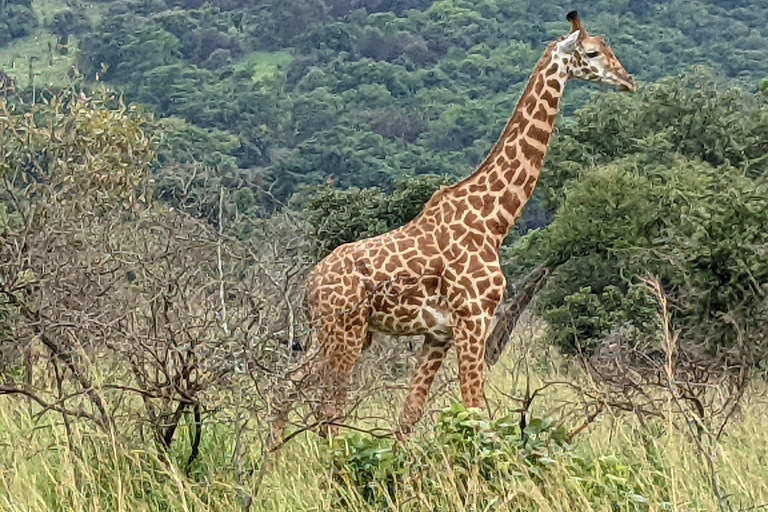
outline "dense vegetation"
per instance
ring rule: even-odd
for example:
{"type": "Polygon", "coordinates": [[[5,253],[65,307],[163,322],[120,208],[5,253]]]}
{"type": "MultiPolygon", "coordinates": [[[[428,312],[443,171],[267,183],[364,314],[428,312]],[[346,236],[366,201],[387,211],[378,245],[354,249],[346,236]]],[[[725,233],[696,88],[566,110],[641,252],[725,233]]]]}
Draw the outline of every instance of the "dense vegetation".
{"type": "Polygon", "coordinates": [[[702,72],[648,86],[634,98],[611,94],[588,104],[560,134],[544,184],[549,186],[549,202],[556,210],[555,221],[545,230],[532,234],[514,250],[518,255],[507,263],[511,275],[542,263],[561,264],[538,306],[555,328],[555,338],[574,352],[578,343],[593,348],[621,326],[646,331],[656,308],[654,299],[644,298],[639,278],[656,275],[673,301],[673,316],[685,344],[706,345],[706,350],[731,359],[738,352],[749,365],[765,357],[767,268],[765,256],[768,245],[768,190],[765,179],[768,168],[768,104],[763,97],[717,86],[702,72]]]}
{"type": "MultiPolygon", "coordinates": [[[[301,185],[318,185],[330,177],[340,187],[390,186],[400,178],[423,174],[465,175],[476,165],[496,138],[544,45],[565,31],[564,16],[570,6],[528,1],[459,1],[337,2],[314,0],[247,3],[234,1],[192,2],[118,0],[102,4],[101,17],[89,28],[76,8],[58,20],[57,34],[80,34],[79,68],[90,78],[95,77],[122,88],[129,99],[149,106],[163,117],[173,116],[177,142],[164,158],[240,169],[247,184],[269,183],[275,200],[284,201],[301,185]]],[[[694,64],[710,65],[721,80],[739,80],[751,90],[768,71],[767,17],[763,2],[603,1],[583,5],[583,15],[592,31],[607,34],[626,68],[641,81],[653,81],[677,73],[694,64]]],[[[573,86],[565,103],[568,111],[582,103],[594,89],[573,86]]]]}
{"type": "Polygon", "coordinates": [[[0,3],[0,48],[12,40],[29,35],[38,24],[38,20],[32,10],[30,0],[13,0],[0,3]]]}

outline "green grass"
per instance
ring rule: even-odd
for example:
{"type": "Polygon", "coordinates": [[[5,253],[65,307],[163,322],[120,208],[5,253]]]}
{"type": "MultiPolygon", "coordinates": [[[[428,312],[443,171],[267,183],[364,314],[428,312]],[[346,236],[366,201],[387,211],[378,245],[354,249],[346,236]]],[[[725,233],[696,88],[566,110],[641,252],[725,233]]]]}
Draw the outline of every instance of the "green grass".
{"type": "MultiPolygon", "coordinates": [[[[77,53],[77,40],[74,36],[70,37],[68,46],[69,52],[65,55],[61,55],[57,50],[57,38],[46,27],[56,13],[67,8],[67,0],[33,0],[32,7],[39,21],[39,25],[33,34],[13,41],[4,47],[0,48],[0,68],[15,79],[19,88],[24,89],[30,85],[30,63],[32,63],[32,71],[35,85],[40,88],[58,88],[67,81],[67,73],[75,62],[75,57],[77,53]]],[[[101,4],[91,4],[88,9],[88,13],[93,23],[98,20],[101,4]]]]}
{"type": "MultiPolygon", "coordinates": [[[[34,34],[14,41],[0,51],[0,68],[17,81],[17,88],[24,89],[30,85],[30,63],[32,63],[32,70],[35,85],[40,88],[44,87],[57,88],[66,82],[67,72],[74,62],[72,50],[68,55],[60,55],[56,50],[56,37],[39,28],[34,34]]],[[[75,46],[70,43],[70,50],[75,46]]]]}
{"type": "Polygon", "coordinates": [[[276,52],[251,52],[234,65],[235,72],[248,71],[252,73],[254,82],[258,82],[273,77],[279,70],[284,69],[293,61],[294,57],[289,51],[280,51],[276,52]]]}
{"type": "MultiPolygon", "coordinates": [[[[25,400],[0,396],[0,510],[11,512],[62,511],[228,511],[241,509],[241,490],[250,491],[257,481],[262,432],[249,432],[243,439],[243,488],[237,482],[234,458],[235,438],[231,423],[209,424],[204,430],[200,459],[187,478],[183,471],[188,453],[190,431],[182,429],[170,464],[163,463],[149,442],[141,443],[131,434],[119,444],[86,425],[74,423],[70,440],[61,422],[52,414],[38,421],[30,420],[25,400]]],[[[640,509],[651,511],[719,511],[706,464],[683,429],[670,429],[665,421],[652,424],[652,430],[643,429],[635,417],[609,411],[574,441],[573,454],[594,459],[615,457],[627,467],[628,477],[648,504],[640,509]]],[[[616,511],[609,499],[590,506],[585,485],[575,487],[566,467],[558,462],[545,474],[543,486],[528,478],[503,483],[503,492],[493,491],[476,474],[461,482],[454,469],[442,460],[430,460],[430,467],[414,468],[429,476],[441,493],[421,493],[416,485],[404,485],[396,490],[390,509],[412,511],[515,510],[572,511],[571,503],[583,504],[578,510],[616,511]]],[[[278,511],[338,510],[342,501],[348,510],[377,510],[364,502],[354,488],[344,488],[333,479],[326,449],[314,434],[302,434],[286,446],[277,465],[267,474],[251,510],[278,511]]],[[[765,389],[756,385],[748,394],[741,417],[731,425],[719,449],[717,468],[723,495],[735,509],[768,505],[768,406],[759,400],[765,389]]],[[[514,405],[501,393],[519,396],[526,386],[522,371],[510,371],[521,352],[518,346],[490,372],[489,405],[495,417],[514,405]]],[[[527,349],[533,387],[545,380],[580,380],[578,371],[537,343],[527,349]]],[[[358,427],[391,426],[402,404],[402,392],[381,391],[365,403],[361,414],[378,416],[377,420],[357,420],[358,427]]],[[[429,410],[436,411],[456,399],[455,362],[449,360],[437,384],[438,398],[429,403],[429,410]]],[[[573,398],[567,390],[555,390],[534,405],[536,415],[558,415],[558,408],[573,398]]],[[[434,420],[428,415],[405,450],[417,454],[419,440],[433,436],[434,420]]],[[[360,378],[370,378],[377,370],[368,366],[360,378]]]]}

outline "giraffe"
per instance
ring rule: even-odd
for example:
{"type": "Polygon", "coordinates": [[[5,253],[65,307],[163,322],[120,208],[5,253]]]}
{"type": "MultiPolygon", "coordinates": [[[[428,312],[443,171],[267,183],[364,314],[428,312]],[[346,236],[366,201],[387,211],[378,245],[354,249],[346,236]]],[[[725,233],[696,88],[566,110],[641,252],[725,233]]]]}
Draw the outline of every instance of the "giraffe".
{"type": "MultiPolygon", "coordinates": [[[[307,370],[322,383],[325,397],[317,413],[318,419],[329,423],[340,414],[352,370],[376,332],[394,335],[424,335],[423,344],[396,435],[401,439],[408,435],[419,420],[433,381],[451,345],[456,347],[462,400],[466,407],[484,408],[484,346],[497,307],[503,297],[507,283],[499,262],[499,247],[520,216],[535,187],[543,163],[566,82],[571,78],[604,83],[631,93],[637,88],[605,40],[588,34],[575,10],[566,15],[572,30],[549,45],[540,58],[512,116],[495,146],[472,175],[452,186],[439,189],[430,199],[417,218],[397,229],[375,237],[339,246],[315,266],[308,279],[308,309],[315,329],[314,364],[307,370]]],[[[324,434],[336,434],[337,426],[333,426],[324,434]]]]}

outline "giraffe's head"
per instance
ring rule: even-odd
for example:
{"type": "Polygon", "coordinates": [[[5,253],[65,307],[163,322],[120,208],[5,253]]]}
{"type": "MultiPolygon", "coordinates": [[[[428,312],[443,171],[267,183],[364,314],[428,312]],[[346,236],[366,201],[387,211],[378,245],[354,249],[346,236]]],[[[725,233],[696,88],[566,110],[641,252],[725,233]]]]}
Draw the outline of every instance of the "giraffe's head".
{"type": "Polygon", "coordinates": [[[571,32],[556,44],[556,51],[565,63],[570,77],[589,81],[606,83],[626,92],[636,92],[636,86],[631,77],[616,57],[608,44],[601,36],[590,36],[582,24],[576,11],[572,11],[566,16],[571,25],[571,32]]]}

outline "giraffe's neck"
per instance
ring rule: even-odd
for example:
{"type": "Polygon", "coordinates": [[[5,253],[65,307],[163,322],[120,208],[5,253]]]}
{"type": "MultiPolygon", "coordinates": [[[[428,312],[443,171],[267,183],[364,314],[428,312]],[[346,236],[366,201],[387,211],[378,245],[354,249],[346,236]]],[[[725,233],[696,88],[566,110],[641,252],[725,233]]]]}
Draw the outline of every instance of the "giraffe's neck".
{"type": "MultiPolygon", "coordinates": [[[[463,202],[468,211],[463,216],[484,221],[485,231],[493,236],[497,248],[507,235],[533,193],[548,147],[559,105],[568,76],[565,62],[556,53],[556,43],[552,43],[540,59],[514,112],[499,140],[484,161],[473,174],[450,189],[440,200],[457,201],[463,202]]],[[[462,215],[461,208],[457,208],[457,214],[462,215]]]]}

